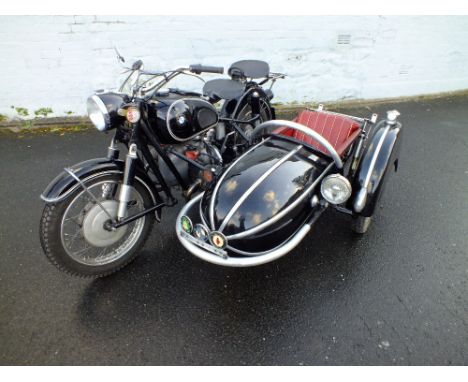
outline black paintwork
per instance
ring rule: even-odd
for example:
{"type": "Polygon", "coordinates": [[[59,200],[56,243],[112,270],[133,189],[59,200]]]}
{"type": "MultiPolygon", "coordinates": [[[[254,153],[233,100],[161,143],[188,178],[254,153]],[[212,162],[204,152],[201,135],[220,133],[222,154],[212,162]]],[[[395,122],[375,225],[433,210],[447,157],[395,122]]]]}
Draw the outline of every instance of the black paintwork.
{"type": "Polygon", "coordinates": [[[363,155],[360,165],[353,183],[353,195],[350,200],[352,204],[355,196],[363,186],[367,175],[371,171],[372,173],[370,183],[368,187],[366,203],[364,209],[358,214],[367,217],[372,216],[385,185],[389,172],[396,171],[398,166],[398,161],[402,137],[402,125],[398,122],[389,128],[376,159],[375,165],[371,168],[371,161],[375,154],[379,142],[386,129],[386,121],[381,121],[376,126],[376,131],[371,141],[368,145],[363,155]]]}
{"type": "Polygon", "coordinates": [[[162,97],[158,97],[147,103],[148,117],[148,122],[153,132],[162,144],[173,144],[190,139],[189,137],[200,134],[217,124],[218,118],[218,114],[214,106],[203,100],[195,98],[185,98],[182,94],[170,93],[166,96],[162,97]],[[176,118],[180,115],[185,115],[187,122],[183,125],[177,124],[176,118]],[[171,115],[167,118],[170,111],[171,115]],[[174,103],[177,104],[171,108],[174,103]]]}
{"type": "MultiPolygon", "coordinates": [[[[223,232],[227,236],[239,233],[252,228],[268,220],[294,202],[303,192],[323,171],[328,162],[313,155],[314,160],[310,159],[311,152],[304,148],[284,162],[253,191],[245,200],[230,219],[223,232]]],[[[214,217],[215,229],[219,228],[226,216],[239,199],[259,177],[296,147],[295,143],[272,138],[257,147],[247,154],[228,171],[219,186],[214,205],[214,217]]],[[[298,229],[313,212],[309,198],[305,198],[299,205],[281,219],[263,231],[244,239],[235,240],[229,244],[238,249],[249,251],[261,251],[271,249],[284,241],[298,229]]],[[[205,217],[209,217],[209,206],[213,193],[208,191],[202,201],[202,208],[205,217]]]]}
{"type": "Polygon", "coordinates": [[[197,98],[191,98],[189,99],[182,99],[177,101],[172,104],[168,111],[167,120],[167,131],[172,138],[176,140],[176,142],[186,141],[204,132],[208,129],[214,127],[218,122],[219,117],[216,108],[208,102],[197,98]],[[179,117],[184,117],[185,122],[181,124],[178,120],[179,117]]]}
{"type": "MultiPolygon", "coordinates": [[[[228,237],[250,229],[268,220],[287,207],[301,195],[304,189],[320,176],[331,159],[321,155],[316,155],[317,151],[304,144],[304,148],[282,164],[256,187],[252,193],[242,202],[225,226],[223,233],[228,237]]],[[[214,203],[214,229],[219,230],[229,212],[254,182],[283,157],[301,142],[270,134],[270,140],[264,142],[246,155],[227,172],[219,186],[214,203]]],[[[393,126],[384,120],[375,126],[375,133],[366,148],[354,179],[349,177],[348,169],[353,155],[343,157],[345,166],[342,171],[332,170],[348,176],[353,188],[353,193],[347,204],[348,208],[352,208],[356,195],[362,186],[368,172],[372,172],[367,201],[361,216],[372,216],[386,181],[388,171],[397,168],[399,150],[401,142],[401,124],[397,121],[393,126]],[[374,165],[370,164],[378,149],[378,153],[374,165]],[[386,134],[379,149],[378,147],[383,134],[386,134]]],[[[272,249],[292,236],[316,211],[319,207],[311,207],[310,200],[314,193],[321,199],[320,185],[317,185],[313,193],[281,219],[256,234],[230,241],[229,246],[248,252],[258,252],[272,249]]],[[[209,221],[209,205],[213,195],[210,189],[201,201],[205,220],[209,221]]]]}
{"type": "Polygon", "coordinates": [[[112,129],[122,125],[126,121],[125,117],[121,116],[117,113],[118,109],[130,101],[129,97],[124,94],[112,92],[106,92],[104,93],[96,94],[103,102],[108,112],[108,117],[106,121],[106,130],[112,129]]]}
{"type": "MultiPolygon", "coordinates": [[[[125,162],[121,160],[112,160],[105,158],[95,158],[78,163],[68,168],[80,179],[83,180],[93,175],[104,174],[114,171],[120,173],[124,173],[125,162]]],[[[78,186],[78,182],[66,172],[62,171],[56,178],[51,181],[44,191],[41,196],[48,199],[57,198],[63,195],[68,191],[78,186]]],[[[143,181],[153,192],[154,195],[158,195],[156,189],[147,174],[140,167],[136,167],[136,176],[143,181]]]]}
{"type": "Polygon", "coordinates": [[[242,96],[245,90],[245,84],[241,82],[229,79],[215,79],[210,81],[207,81],[203,88],[203,94],[209,97],[210,99],[215,100],[225,99],[226,100],[237,99],[242,96]]]}

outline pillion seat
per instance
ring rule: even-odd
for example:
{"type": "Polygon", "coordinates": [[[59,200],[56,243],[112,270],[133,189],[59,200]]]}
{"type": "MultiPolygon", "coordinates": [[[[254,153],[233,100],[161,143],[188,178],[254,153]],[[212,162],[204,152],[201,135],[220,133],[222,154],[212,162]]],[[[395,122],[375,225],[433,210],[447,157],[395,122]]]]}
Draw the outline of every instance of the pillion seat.
{"type": "Polygon", "coordinates": [[[266,78],[270,75],[270,69],[267,62],[256,60],[244,60],[233,63],[228,70],[228,73],[231,77],[231,79],[216,79],[206,82],[203,88],[203,95],[207,96],[211,99],[216,100],[222,99],[226,100],[237,99],[244,94],[246,87],[245,81],[249,78],[251,79],[266,78]]]}

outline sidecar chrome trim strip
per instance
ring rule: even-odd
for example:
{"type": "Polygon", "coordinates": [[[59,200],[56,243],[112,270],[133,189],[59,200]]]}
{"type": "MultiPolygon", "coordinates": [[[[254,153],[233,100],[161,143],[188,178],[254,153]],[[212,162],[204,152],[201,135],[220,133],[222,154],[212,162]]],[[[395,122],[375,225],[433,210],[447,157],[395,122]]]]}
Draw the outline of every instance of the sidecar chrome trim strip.
{"type": "MultiPolygon", "coordinates": [[[[209,229],[210,226],[206,220],[202,210],[202,202],[200,202],[199,205],[199,213],[202,223],[209,229]]],[[[203,192],[202,194],[204,194],[203,192]]]]}
{"type": "Polygon", "coordinates": [[[241,232],[237,234],[226,236],[226,238],[228,241],[247,237],[261,231],[269,226],[273,224],[282,218],[292,210],[308,196],[323,178],[333,167],[334,163],[332,161],[325,169],[320,176],[315,179],[313,183],[304,191],[300,197],[296,199],[293,203],[283,210],[278,213],[268,220],[256,226],[245,231],[241,232]]]}
{"type": "Polygon", "coordinates": [[[271,139],[269,138],[266,139],[253,146],[238,158],[225,170],[224,171],[221,177],[217,182],[214,189],[213,194],[212,192],[209,208],[209,216],[212,230],[215,230],[214,215],[214,205],[217,194],[217,193],[222,182],[229,171],[246,155],[255,149],[262,144],[271,139]]]}
{"type": "Polygon", "coordinates": [[[378,155],[379,155],[385,139],[391,126],[389,125],[388,125],[382,135],[378,143],[373,157],[369,166],[369,169],[364,182],[363,187],[363,188],[367,189],[375,164],[377,160],[378,155]]]}
{"type": "Polygon", "coordinates": [[[299,123],[283,120],[271,120],[263,123],[255,127],[251,134],[252,138],[262,130],[269,127],[287,127],[301,132],[317,141],[324,146],[334,161],[337,167],[340,169],[343,167],[343,163],[339,155],[329,141],[316,131],[309,128],[299,123]]]}
{"type": "Polygon", "coordinates": [[[186,215],[195,203],[199,202],[204,194],[200,194],[186,204],[180,211],[176,220],[176,233],[180,242],[189,252],[205,261],[218,265],[234,267],[246,267],[264,264],[278,259],[292,250],[301,242],[311,229],[311,224],[307,223],[298,230],[287,242],[280,246],[259,256],[239,257],[230,257],[224,258],[210,252],[198,246],[185,238],[183,232],[180,222],[181,216],[186,215]]]}
{"type": "Polygon", "coordinates": [[[368,188],[372,175],[376,162],[386,137],[391,127],[388,123],[378,143],[373,156],[367,172],[366,177],[358,193],[354,202],[354,211],[358,213],[362,212],[366,204],[367,198],[368,188]]]}
{"type": "Polygon", "coordinates": [[[298,144],[293,150],[289,152],[280,159],[252,184],[244,193],[234,205],[227,214],[218,230],[218,231],[222,233],[227,224],[235,213],[255,189],[268,177],[278,168],[285,162],[299,151],[303,146],[298,144]]]}

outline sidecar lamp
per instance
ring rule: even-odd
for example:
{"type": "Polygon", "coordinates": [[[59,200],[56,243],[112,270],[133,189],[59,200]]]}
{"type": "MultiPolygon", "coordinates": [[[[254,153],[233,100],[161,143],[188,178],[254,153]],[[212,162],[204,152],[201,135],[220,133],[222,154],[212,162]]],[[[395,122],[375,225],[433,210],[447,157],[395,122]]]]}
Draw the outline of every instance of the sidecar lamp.
{"type": "Polygon", "coordinates": [[[139,121],[141,116],[139,109],[135,107],[129,107],[127,110],[126,116],[127,120],[131,123],[135,123],[139,121]]]}
{"type": "Polygon", "coordinates": [[[191,234],[193,230],[193,225],[191,220],[188,216],[184,215],[183,215],[180,220],[180,223],[182,228],[187,234],[191,234]]]}
{"type": "Polygon", "coordinates": [[[343,176],[339,174],[333,174],[328,176],[322,181],[321,186],[321,194],[329,203],[337,205],[337,204],[341,204],[347,201],[351,195],[352,189],[350,182],[343,176]]]}

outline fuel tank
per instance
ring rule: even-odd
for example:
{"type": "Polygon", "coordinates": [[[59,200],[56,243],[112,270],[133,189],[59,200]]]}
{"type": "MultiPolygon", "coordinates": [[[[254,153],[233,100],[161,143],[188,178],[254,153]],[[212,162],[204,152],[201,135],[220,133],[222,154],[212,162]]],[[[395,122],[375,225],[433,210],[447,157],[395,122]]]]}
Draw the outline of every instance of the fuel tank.
{"type": "Polygon", "coordinates": [[[168,96],[156,98],[149,102],[149,113],[148,117],[151,127],[159,139],[162,144],[175,144],[188,141],[197,136],[216,126],[218,122],[219,118],[216,108],[208,102],[202,99],[194,97],[186,97],[175,94],[169,94],[168,96]]]}
{"type": "Polygon", "coordinates": [[[316,207],[311,205],[311,199],[314,194],[319,192],[319,187],[315,186],[328,163],[299,144],[271,137],[244,154],[227,169],[216,184],[210,190],[206,191],[201,202],[201,215],[205,223],[211,230],[221,232],[226,238],[230,249],[242,254],[243,251],[267,251],[277,246],[289,238],[311,215],[316,207]]]}

